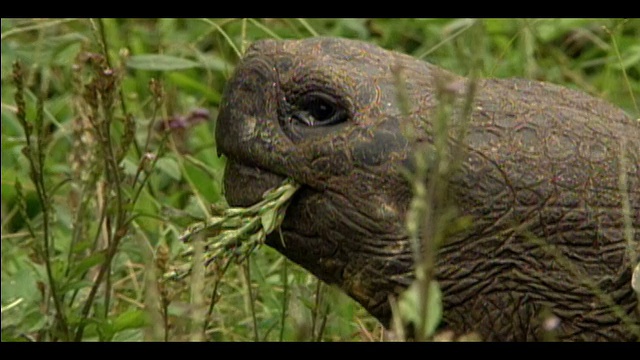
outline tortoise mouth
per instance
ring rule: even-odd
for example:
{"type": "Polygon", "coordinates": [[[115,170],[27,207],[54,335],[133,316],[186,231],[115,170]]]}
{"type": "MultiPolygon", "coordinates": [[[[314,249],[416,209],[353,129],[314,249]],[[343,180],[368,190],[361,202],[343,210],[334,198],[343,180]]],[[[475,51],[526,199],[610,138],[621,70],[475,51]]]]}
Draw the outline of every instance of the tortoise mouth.
{"type": "MultiPolygon", "coordinates": [[[[265,243],[304,268],[326,283],[338,286],[363,306],[373,315],[387,326],[390,318],[389,296],[397,293],[399,288],[407,287],[411,277],[406,275],[411,267],[412,256],[407,241],[383,232],[390,230],[377,219],[371,219],[359,212],[348,196],[326,189],[319,189],[307,184],[303,184],[292,198],[279,231],[268,234],[265,243]],[[379,239],[368,229],[373,226],[373,232],[383,238],[379,239]],[[355,225],[357,232],[349,230],[355,225]]],[[[261,201],[265,192],[280,185],[286,177],[257,166],[247,164],[228,158],[224,178],[225,195],[230,206],[248,207],[261,201]]]]}
{"type": "MultiPolygon", "coordinates": [[[[263,200],[264,194],[268,191],[280,186],[287,177],[269,171],[259,167],[248,165],[229,159],[228,159],[225,170],[224,179],[224,185],[225,197],[229,205],[233,207],[250,207],[263,200]]],[[[317,234],[306,234],[304,226],[300,227],[299,218],[302,212],[307,212],[300,205],[318,197],[321,197],[321,193],[303,184],[291,200],[282,225],[281,230],[285,232],[300,234],[304,236],[317,236],[317,234]],[[290,212],[289,209],[295,209],[290,212]]],[[[279,234],[275,234],[279,238],[279,234]]]]}
{"type": "Polygon", "coordinates": [[[263,169],[259,167],[246,165],[230,159],[228,159],[225,170],[224,181],[225,196],[230,206],[239,207],[247,207],[253,205],[262,200],[264,193],[269,190],[279,185],[284,181],[285,177],[263,169]]]}
{"type": "MultiPolygon", "coordinates": [[[[335,256],[337,248],[333,242],[325,240],[316,225],[323,222],[316,217],[314,204],[322,200],[323,194],[307,186],[303,185],[293,196],[288,207],[280,229],[267,235],[266,244],[275,249],[293,261],[301,265],[324,281],[331,284],[338,284],[342,281],[339,275],[340,269],[333,271],[327,271],[321,259],[328,259],[335,256]]],[[[271,172],[260,167],[243,164],[229,158],[225,169],[224,180],[225,196],[229,205],[233,207],[248,207],[254,205],[263,199],[264,193],[280,185],[286,177],[271,172]]]]}

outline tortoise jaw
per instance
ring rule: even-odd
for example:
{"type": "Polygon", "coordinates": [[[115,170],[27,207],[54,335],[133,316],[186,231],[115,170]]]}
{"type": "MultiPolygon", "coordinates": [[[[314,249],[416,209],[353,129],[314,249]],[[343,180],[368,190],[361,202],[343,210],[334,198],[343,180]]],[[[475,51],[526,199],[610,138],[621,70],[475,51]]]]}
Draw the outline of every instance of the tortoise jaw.
{"type": "Polygon", "coordinates": [[[261,201],[265,192],[281,184],[285,177],[273,173],[265,170],[258,167],[245,165],[229,159],[226,165],[224,179],[225,196],[230,206],[239,207],[247,207],[261,201]]]}

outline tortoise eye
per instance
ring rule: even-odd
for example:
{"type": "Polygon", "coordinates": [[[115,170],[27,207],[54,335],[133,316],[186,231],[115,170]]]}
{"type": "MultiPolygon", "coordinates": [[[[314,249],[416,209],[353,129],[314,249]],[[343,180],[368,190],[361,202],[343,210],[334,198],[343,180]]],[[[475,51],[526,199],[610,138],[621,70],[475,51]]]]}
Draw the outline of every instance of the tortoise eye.
{"type": "Polygon", "coordinates": [[[347,113],[331,96],[321,93],[311,93],[303,96],[296,104],[293,111],[292,118],[304,125],[312,127],[319,126],[328,126],[337,124],[346,121],[347,117],[347,113]]]}

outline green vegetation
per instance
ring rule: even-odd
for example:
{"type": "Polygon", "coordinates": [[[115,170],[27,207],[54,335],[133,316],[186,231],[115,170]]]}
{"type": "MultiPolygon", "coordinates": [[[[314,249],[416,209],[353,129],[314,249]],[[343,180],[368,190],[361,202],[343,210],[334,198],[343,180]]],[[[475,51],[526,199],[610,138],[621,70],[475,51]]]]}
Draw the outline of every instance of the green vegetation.
{"type": "MultiPolygon", "coordinates": [[[[640,20],[527,19],[521,20],[417,19],[135,19],[3,19],[1,24],[2,54],[2,341],[141,340],[277,341],[281,340],[368,341],[383,339],[381,326],[357,304],[338,291],[322,283],[268,247],[261,247],[241,263],[235,255],[220,256],[207,267],[207,276],[200,270],[179,281],[161,280],[186,247],[178,239],[189,225],[214,215],[212,208],[226,205],[220,191],[224,160],[216,155],[213,129],[222,89],[244,49],[254,40],[265,38],[299,38],[321,35],[362,39],[421,58],[462,75],[476,74],[481,77],[523,77],[562,84],[607,99],[639,118],[640,68],[640,20]]],[[[195,244],[193,258],[202,258],[203,249],[195,244]]]]}

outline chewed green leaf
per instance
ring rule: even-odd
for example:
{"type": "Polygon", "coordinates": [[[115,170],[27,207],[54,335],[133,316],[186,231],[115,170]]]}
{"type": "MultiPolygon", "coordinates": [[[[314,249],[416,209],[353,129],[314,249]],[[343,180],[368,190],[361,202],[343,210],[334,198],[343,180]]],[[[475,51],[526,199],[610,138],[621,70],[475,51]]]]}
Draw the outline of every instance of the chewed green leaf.
{"type": "Polygon", "coordinates": [[[272,232],[276,226],[277,210],[278,209],[270,209],[261,214],[261,218],[262,226],[266,232],[267,234],[272,232]]]}
{"type": "MultiPolygon", "coordinates": [[[[230,250],[237,260],[241,261],[254,249],[264,242],[268,234],[276,230],[281,224],[284,218],[287,206],[291,198],[300,186],[291,179],[286,179],[279,187],[271,189],[263,195],[263,200],[247,208],[228,208],[224,210],[222,217],[215,216],[191,225],[186,230],[179,238],[183,242],[187,243],[195,234],[204,233],[206,240],[205,259],[212,259],[226,252],[230,255],[230,250]]],[[[164,279],[182,279],[191,272],[191,263],[184,266],[172,266],[171,270],[164,274],[164,279]]],[[[194,255],[193,247],[189,246],[181,255],[188,257],[194,255]]]]}
{"type": "Polygon", "coordinates": [[[142,55],[135,55],[130,57],[127,62],[127,66],[135,69],[157,71],[168,71],[181,70],[199,67],[202,66],[198,63],[187,59],[168,55],[156,54],[144,54],[142,55]]]}

